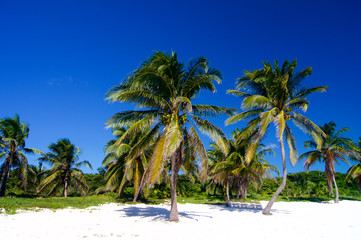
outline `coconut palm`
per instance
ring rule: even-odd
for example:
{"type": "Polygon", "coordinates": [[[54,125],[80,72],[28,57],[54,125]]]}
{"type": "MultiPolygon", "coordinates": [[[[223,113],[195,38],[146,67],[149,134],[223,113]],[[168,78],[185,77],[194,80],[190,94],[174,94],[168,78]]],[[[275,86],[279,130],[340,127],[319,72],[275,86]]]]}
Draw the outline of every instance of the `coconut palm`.
{"type": "Polygon", "coordinates": [[[207,174],[211,177],[211,181],[209,185],[218,184],[225,186],[226,190],[226,201],[229,202],[230,200],[230,192],[232,184],[234,177],[233,171],[235,167],[235,163],[231,161],[226,161],[230,154],[231,150],[224,152],[216,143],[211,143],[210,148],[207,152],[209,160],[209,170],[208,168],[209,174],[207,174]]]}
{"type": "Polygon", "coordinates": [[[69,186],[74,185],[76,188],[81,190],[84,195],[85,191],[88,187],[82,171],[78,168],[84,166],[92,169],[91,164],[87,161],[83,161],[79,162],[81,152],[80,148],[71,143],[69,139],[63,138],[52,144],[48,147],[50,151],[46,156],[40,159],[42,161],[48,162],[52,165],[51,169],[45,171],[48,176],[41,182],[39,187],[39,191],[46,189],[48,190],[48,196],[62,189],[63,195],[65,197],[67,197],[68,191],[69,186]]]}
{"type": "Polygon", "coordinates": [[[300,161],[305,160],[304,164],[307,170],[317,162],[323,162],[325,165],[325,171],[327,182],[328,190],[329,194],[333,194],[333,187],[332,182],[334,183],[336,195],[335,199],[335,203],[339,203],[339,198],[337,184],[335,178],[335,163],[337,163],[341,160],[349,164],[346,158],[351,154],[355,153],[356,147],[351,139],[343,137],[342,134],[348,131],[350,128],[342,128],[336,132],[336,124],[332,121],[320,127],[326,135],[324,136],[315,136],[322,139],[322,141],[316,141],[312,140],[304,142],[304,147],[312,149],[312,150],[302,154],[299,158],[300,161]]]}
{"type": "Polygon", "coordinates": [[[39,162],[38,166],[34,165],[29,165],[28,168],[28,173],[29,177],[28,178],[30,185],[30,186],[34,192],[37,192],[38,188],[39,187],[42,180],[44,179],[46,171],[45,167],[42,162],[39,162]]]}
{"type": "Polygon", "coordinates": [[[162,172],[166,162],[170,159],[171,165],[171,209],[169,217],[169,221],[178,221],[177,198],[176,189],[178,173],[182,165],[202,160],[204,170],[208,159],[202,142],[199,137],[195,127],[208,134],[215,140],[222,141],[223,132],[209,121],[202,118],[226,113],[231,114],[233,109],[207,105],[195,105],[191,102],[202,90],[215,91],[215,87],[212,80],[221,83],[221,73],[217,70],[209,67],[207,60],[203,57],[195,59],[186,67],[183,63],[179,62],[176,53],[168,54],[156,52],[135,71],[122,83],[112,88],[107,94],[107,99],[112,102],[118,101],[137,104],[137,106],[145,110],[138,110],[124,111],[113,116],[108,122],[108,127],[129,124],[132,126],[115,143],[120,145],[124,139],[139,132],[143,129],[151,129],[142,138],[129,154],[135,156],[148,147],[152,139],[159,136],[152,152],[140,189],[147,183],[152,184],[156,182],[162,172]]]}
{"type": "Polygon", "coordinates": [[[241,131],[237,128],[232,134],[232,139],[228,141],[229,145],[229,150],[225,155],[215,144],[211,144],[211,149],[207,152],[211,160],[215,163],[211,170],[215,183],[220,183],[226,186],[227,201],[231,200],[229,192],[232,182],[237,186],[237,200],[241,194],[241,198],[246,198],[249,184],[252,183],[256,188],[266,175],[272,177],[271,172],[279,172],[275,166],[269,164],[264,158],[267,154],[274,154],[274,150],[266,148],[263,144],[259,144],[256,154],[254,154],[252,159],[248,162],[245,158],[246,150],[250,142],[251,136],[240,139],[241,131]]]}
{"type": "Polygon", "coordinates": [[[353,160],[355,160],[359,162],[353,166],[349,169],[348,168],[347,175],[345,181],[346,182],[351,178],[356,178],[357,176],[358,185],[358,189],[361,195],[361,137],[359,137],[358,148],[356,151],[356,154],[354,154],[351,156],[353,160]]]}
{"type": "Polygon", "coordinates": [[[117,138],[108,142],[105,147],[106,156],[103,161],[103,166],[107,166],[107,170],[105,174],[105,178],[107,179],[107,183],[105,189],[112,191],[117,190],[119,196],[126,182],[134,181],[134,196],[133,201],[135,202],[137,198],[139,193],[138,188],[140,187],[141,179],[143,175],[147,165],[149,154],[149,150],[151,150],[151,144],[150,149],[146,149],[143,151],[139,151],[137,155],[129,156],[129,154],[134,146],[135,148],[140,139],[150,131],[148,129],[144,129],[136,135],[128,135],[128,137],[123,139],[123,140],[119,145],[117,141],[128,129],[124,127],[113,127],[112,132],[117,138]]]}
{"type": "Polygon", "coordinates": [[[274,166],[268,163],[268,162],[264,157],[270,154],[275,154],[273,149],[266,148],[263,144],[260,144],[258,149],[254,156],[250,162],[245,161],[245,158],[243,158],[243,164],[238,166],[235,170],[238,176],[238,187],[237,200],[240,194],[243,199],[247,198],[247,195],[249,184],[253,184],[254,188],[257,189],[262,184],[262,180],[266,177],[274,178],[271,173],[276,173],[279,175],[278,169],[274,166]]]}
{"type": "Polygon", "coordinates": [[[244,132],[246,133],[257,131],[247,151],[246,156],[247,162],[252,159],[258,145],[268,129],[271,122],[273,122],[277,130],[277,137],[280,144],[283,168],[283,175],[282,182],[272,197],[263,211],[263,214],[268,215],[274,202],[285,186],[287,178],[285,149],[284,146],[284,136],[290,148],[290,161],[295,165],[297,158],[297,153],[295,145],[295,138],[290,128],[287,124],[287,120],[292,120],[297,126],[309,133],[317,133],[322,134],[322,130],[310,120],[298,112],[298,110],[306,111],[309,105],[306,97],[315,92],[322,92],[327,90],[326,86],[306,88],[302,84],[303,80],[313,72],[310,66],[299,72],[295,72],[295,68],[297,64],[296,59],[292,62],[285,61],[280,69],[277,60],[273,68],[270,63],[263,62],[264,67],[258,70],[252,71],[246,71],[244,76],[238,79],[236,83],[237,90],[228,90],[229,93],[243,98],[242,105],[243,112],[235,115],[226,120],[226,125],[235,123],[241,120],[249,120],[248,125],[244,132]]]}
{"type": "Polygon", "coordinates": [[[12,118],[5,118],[0,120],[0,159],[4,159],[4,162],[1,167],[0,192],[0,197],[5,195],[6,187],[6,183],[9,176],[9,172],[12,167],[18,169],[23,189],[26,193],[27,187],[27,177],[28,161],[25,153],[29,153],[42,154],[42,152],[38,150],[25,147],[25,142],[29,135],[29,125],[20,121],[19,115],[16,115],[12,118]]]}

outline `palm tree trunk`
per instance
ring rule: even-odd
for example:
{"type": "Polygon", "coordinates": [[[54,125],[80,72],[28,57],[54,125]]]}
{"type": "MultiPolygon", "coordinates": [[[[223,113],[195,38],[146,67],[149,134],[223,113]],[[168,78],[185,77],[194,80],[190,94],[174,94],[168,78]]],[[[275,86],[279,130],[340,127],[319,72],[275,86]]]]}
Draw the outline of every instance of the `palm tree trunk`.
{"type": "Polygon", "coordinates": [[[67,197],[67,191],[68,183],[66,179],[65,179],[63,195],[65,197],[67,197]]]}
{"type": "Polygon", "coordinates": [[[248,188],[248,180],[245,180],[243,183],[241,189],[242,187],[241,192],[241,197],[242,199],[246,199],[247,198],[248,188]]]}
{"type": "Polygon", "coordinates": [[[175,152],[171,158],[171,208],[169,216],[169,221],[177,222],[179,221],[177,205],[177,194],[176,190],[178,177],[178,173],[180,168],[181,154],[181,149],[183,148],[181,148],[175,152]]]}
{"type": "Polygon", "coordinates": [[[9,176],[9,174],[11,163],[10,158],[7,158],[6,163],[5,161],[5,166],[1,177],[0,184],[0,197],[6,196],[5,195],[6,187],[6,183],[9,176]]]}
{"type": "Polygon", "coordinates": [[[278,188],[274,194],[271,198],[266,207],[262,212],[264,215],[268,215],[272,214],[270,212],[271,208],[278,196],[282,191],[285,188],[287,179],[286,162],[285,151],[284,147],[283,136],[281,136],[280,140],[281,152],[282,156],[283,172],[283,176],[281,185],[278,188]]]}
{"type": "Polygon", "coordinates": [[[333,172],[332,176],[335,187],[336,196],[335,201],[335,203],[339,203],[339,197],[337,184],[335,178],[335,173],[333,172]]]}
{"type": "Polygon", "coordinates": [[[227,204],[230,200],[229,188],[230,182],[228,178],[227,177],[226,184],[226,198],[227,204]]]}
{"type": "Polygon", "coordinates": [[[239,200],[239,198],[241,194],[241,181],[239,178],[237,181],[237,193],[236,200],[239,200]]]}
{"type": "Polygon", "coordinates": [[[358,177],[358,190],[361,195],[361,174],[359,174],[358,177]]]}

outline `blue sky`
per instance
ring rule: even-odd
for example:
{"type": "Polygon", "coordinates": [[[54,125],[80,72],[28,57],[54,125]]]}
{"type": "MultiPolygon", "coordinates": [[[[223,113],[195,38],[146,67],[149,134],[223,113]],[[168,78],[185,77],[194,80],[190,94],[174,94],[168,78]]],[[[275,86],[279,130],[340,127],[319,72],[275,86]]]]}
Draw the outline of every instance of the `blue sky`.
{"type": "MultiPolygon", "coordinates": [[[[17,112],[22,120],[30,124],[30,135],[26,146],[46,151],[49,144],[66,137],[83,149],[82,159],[89,160],[96,170],[102,164],[104,144],[112,138],[110,130],[105,130],[105,123],[114,113],[134,108],[130,105],[117,103],[109,104],[104,100],[106,91],[121,81],[144,60],[155,51],[176,51],[181,61],[187,61],[193,57],[204,56],[210,61],[210,65],[222,71],[224,77],[215,94],[202,93],[196,102],[239,108],[240,100],[225,93],[227,89],[233,89],[236,78],[242,76],[244,70],[254,70],[262,67],[261,60],[270,62],[298,59],[298,70],[309,66],[313,67],[313,75],[304,82],[309,86],[329,85],[328,93],[317,93],[309,99],[311,103],[305,115],[319,125],[334,120],[339,127],[350,127],[351,131],[345,135],[355,140],[361,135],[359,96],[361,88],[360,70],[361,62],[361,4],[357,1],[169,1],[64,1],[1,1],[0,6],[0,67],[1,99],[0,117],[11,117],[17,112]]],[[[299,153],[304,152],[303,141],[309,138],[295,128],[299,153]]],[[[238,125],[224,126],[225,117],[213,120],[229,134],[238,125]]],[[[266,144],[278,144],[272,129],[265,140],[266,144]]],[[[280,152],[276,146],[277,157],[269,159],[281,169],[280,152]]],[[[304,171],[300,162],[293,168],[289,166],[288,172],[304,171]]],[[[346,164],[339,164],[335,169],[344,173],[348,168],[346,164]]],[[[314,169],[323,170],[323,166],[317,165],[314,169]]]]}

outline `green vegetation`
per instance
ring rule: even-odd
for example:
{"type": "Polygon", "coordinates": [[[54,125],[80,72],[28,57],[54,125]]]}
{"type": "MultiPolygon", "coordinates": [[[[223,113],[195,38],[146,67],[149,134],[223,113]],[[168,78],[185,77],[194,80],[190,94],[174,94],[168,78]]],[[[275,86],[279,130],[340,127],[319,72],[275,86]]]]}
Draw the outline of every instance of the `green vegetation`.
{"type": "Polygon", "coordinates": [[[81,153],[81,149],[72,144],[69,139],[60,139],[60,140],[52,144],[48,147],[50,151],[46,156],[39,160],[49,162],[52,166],[52,168],[43,172],[48,176],[41,181],[38,191],[47,190],[49,196],[62,190],[63,197],[67,197],[68,189],[70,185],[74,185],[77,190],[81,190],[84,196],[88,187],[82,171],[78,168],[84,166],[92,169],[91,165],[88,161],[84,161],[78,162],[81,153]]]}
{"type": "Polygon", "coordinates": [[[125,111],[114,115],[108,122],[108,127],[121,127],[128,124],[129,128],[115,143],[122,149],[122,141],[131,135],[136,135],[145,129],[150,129],[131,149],[126,158],[133,159],[142,156],[156,138],[156,144],[152,149],[150,158],[137,191],[141,191],[146,185],[150,186],[159,181],[159,177],[164,171],[164,167],[170,164],[171,175],[170,179],[171,191],[171,209],[169,217],[169,221],[178,221],[177,198],[176,188],[179,169],[190,175],[195,173],[197,161],[202,163],[200,167],[206,172],[207,157],[205,148],[195,128],[209,136],[226,149],[226,144],[223,140],[225,135],[222,130],[204,118],[206,117],[226,114],[230,115],[235,109],[206,105],[196,105],[192,102],[199,94],[201,90],[215,92],[214,80],[220,84],[222,75],[220,71],[210,67],[207,60],[203,57],[197,58],[190,62],[187,66],[179,61],[175,51],[170,55],[161,52],[157,52],[143,63],[135,72],[119,85],[112,88],[107,94],[107,99],[112,102],[116,101],[137,104],[137,107],[142,107],[146,110],[132,111],[125,111]]]}
{"type": "Polygon", "coordinates": [[[16,168],[17,175],[20,179],[23,188],[26,193],[27,189],[27,177],[28,161],[26,157],[25,153],[43,153],[38,150],[25,147],[25,141],[28,137],[29,133],[29,128],[28,124],[22,123],[18,115],[16,115],[12,118],[8,118],[0,119],[0,159],[3,158],[5,159],[4,163],[1,166],[0,191],[0,197],[5,195],[6,189],[6,184],[9,174],[11,167],[16,168]]]}
{"type": "MultiPolygon", "coordinates": [[[[120,196],[113,192],[97,195],[95,190],[89,192],[87,197],[81,197],[73,195],[67,198],[57,197],[50,197],[35,195],[24,194],[22,189],[16,186],[16,177],[10,177],[8,184],[8,196],[0,198],[0,208],[2,212],[13,213],[19,209],[29,210],[37,208],[41,208],[58,209],[70,207],[83,209],[89,207],[112,202],[123,203],[132,203],[134,191],[132,186],[125,187],[120,196]]],[[[325,173],[317,171],[288,174],[288,180],[285,188],[277,200],[282,201],[328,201],[332,199],[328,194],[325,173]]],[[[177,183],[178,203],[218,204],[225,204],[225,188],[218,188],[211,194],[207,193],[207,187],[209,182],[202,183],[199,181],[192,182],[186,175],[180,175],[177,183]]],[[[249,189],[247,199],[241,201],[251,202],[254,201],[268,201],[278,187],[278,183],[282,178],[273,179],[267,178],[262,181],[261,186],[256,189],[251,185],[249,189]]],[[[358,191],[356,178],[345,183],[346,174],[336,173],[335,176],[339,189],[340,199],[361,201],[361,197],[358,191]]],[[[164,183],[159,184],[155,184],[151,190],[147,199],[141,197],[140,201],[150,204],[162,203],[169,200],[171,193],[170,186],[164,183]]],[[[89,190],[98,188],[104,185],[104,180],[100,181],[95,181],[103,178],[100,174],[86,174],[89,186],[89,190]]],[[[236,194],[237,189],[236,185],[230,186],[230,199],[236,202],[236,194]]]]}
{"type": "Polygon", "coordinates": [[[210,160],[209,175],[211,179],[210,185],[219,184],[225,186],[226,190],[227,202],[230,201],[230,197],[229,193],[231,185],[235,183],[237,190],[237,198],[238,200],[240,195],[243,199],[247,198],[248,187],[251,183],[257,190],[257,187],[265,176],[273,176],[269,173],[274,172],[278,173],[278,169],[272,165],[271,165],[263,158],[269,154],[274,154],[274,150],[265,148],[262,144],[258,145],[257,153],[255,153],[250,161],[246,161],[245,155],[252,136],[253,135],[244,137],[243,133],[237,129],[232,133],[232,139],[227,140],[229,146],[227,152],[223,152],[218,146],[219,145],[213,143],[207,153],[210,160]]]}
{"type": "Polygon", "coordinates": [[[312,69],[309,67],[298,72],[294,71],[297,64],[296,59],[292,62],[285,61],[280,69],[277,60],[273,68],[269,63],[263,62],[264,68],[250,72],[246,71],[244,77],[237,79],[236,86],[238,90],[229,90],[228,93],[238,96],[243,97],[242,107],[245,111],[239,114],[233,116],[227,120],[227,124],[235,123],[241,120],[249,120],[247,128],[243,131],[245,135],[251,134],[253,135],[246,153],[246,160],[250,161],[255,153],[260,142],[264,136],[272,121],[277,129],[277,138],[280,144],[283,169],[283,177],[282,182],[265,208],[262,213],[266,215],[270,215],[270,211],[273,204],[286,185],[287,176],[286,165],[286,160],[284,144],[284,136],[287,142],[290,152],[289,157],[293,166],[297,160],[296,141],[291,129],[287,123],[288,120],[292,120],[298,127],[310,134],[323,134],[322,130],[310,120],[297,112],[301,109],[305,112],[309,106],[309,102],[305,99],[311,94],[317,92],[323,92],[327,90],[327,86],[308,88],[302,85],[302,81],[307,77],[311,75],[312,69]]]}
{"type": "Polygon", "coordinates": [[[347,176],[345,181],[347,181],[351,178],[355,179],[356,177],[357,179],[358,185],[358,189],[361,195],[361,137],[359,138],[357,154],[352,155],[351,158],[352,159],[358,161],[358,163],[351,167],[347,172],[347,176]]]}
{"type": "Polygon", "coordinates": [[[333,121],[320,127],[325,135],[314,135],[315,141],[306,141],[304,144],[305,148],[311,148],[312,150],[302,154],[299,159],[305,159],[305,164],[307,170],[317,161],[325,163],[325,170],[327,182],[328,192],[332,195],[333,191],[332,182],[334,183],[336,195],[335,199],[335,203],[338,203],[339,199],[338,192],[338,186],[335,179],[335,163],[341,160],[347,163],[349,162],[345,159],[351,154],[353,155],[357,154],[357,148],[354,144],[352,140],[348,138],[342,137],[342,134],[349,130],[348,128],[343,128],[336,132],[335,131],[336,125],[333,121]]]}
{"type": "Polygon", "coordinates": [[[298,112],[307,110],[309,103],[306,98],[313,93],[327,91],[327,86],[306,88],[302,81],[312,73],[311,66],[296,73],[296,61],[291,62],[285,61],[282,66],[265,63],[261,69],[246,73],[236,81],[236,90],[227,90],[231,94],[241,97],[243,112],[237,114],[235,109],[217,106],[195,104],[195,99],[203,91],[216,92],[214,82],[220,83],[222,76],[220,71],[211,67],[204,57],[194,59],[187,65],[178,61],[176,53],[169,54],[157,52],[145,61],[126,79],[108,91],[107,101],[135,104],[134,109],[116,113],[107,122],[107,127],[112,129],[114,138],[105,144],[103,164],[96,174],[84,174],[79,167],[92,167],[88,161],[79,161],[81,150],[65,138],[50,145],[48,154],[24,146],[29,133],[29,125],[21,122],[19,116],[0,119],[0,197],[0,210],[12,214],[18,209],[46,208],[55,209],[70,207],[83,208],[108,202],[135,202],[158,203],[170,199],[171,206],[169,220],[178,221],[177,202],[207,203],[218,204],[233,200],[248,201],[270,200],[262,213],[269,214],[275,200],[324,201],[331,199],[332,183],[336,188],[336,198],[361,200],[361,138],[357,147],[352,140],[341,136],[349,129],[343,128],[336,133],[333,121],[320,127],[298,112]],[[325,173],[317,171],[296,173],[287,175],[284,140],[288,143],[290,163],[295,164],[298,157],[294,136],[289,124],[289,120],[313,137],[313,141],[305,141],[305,147],[310,147],[311,151],[302,154],[298,160],[304,160],[307,170],[317,161],[325,163],[325,173]],[[267,149],[261,142],[272,122],[276,128],[276,135],[280,145],[284,176],[275,178],[270,174],[280,172],[264,158],[269,154],[275,154],[272,149],[267,149]],[[226,125],[246,120],[248,125],[242,130],[236,129],[228,140],[222,129],[212,123],[212,117],[228,115],[226,125]],[[359,162],[349,169],[347,174],[336,173],[334,163],[341,160],[347,163],[349,159],[359,162]],[[29,166],[26,157],[27,152],[41,154],[38,166],[29,166]],[[207,152],[198,132],[208,135],[213,140],[207,152]],[[43,162],[50,163],[51,169],[44,169],[43,162]]]}
{"type": "Polygon", "coordinates": [[[14,214],[18,210],[34,210],[43,208],[56,210],[70,207],[74,208],[83,209],[89,207],[117,201],[113,197],[104,195],[97,196],[79,197],[64,198],[60,197],[50,197],[46,198],[27,195],[29,196],[17,197],[4,197],[0,198],[0,213],[14,214]]]}

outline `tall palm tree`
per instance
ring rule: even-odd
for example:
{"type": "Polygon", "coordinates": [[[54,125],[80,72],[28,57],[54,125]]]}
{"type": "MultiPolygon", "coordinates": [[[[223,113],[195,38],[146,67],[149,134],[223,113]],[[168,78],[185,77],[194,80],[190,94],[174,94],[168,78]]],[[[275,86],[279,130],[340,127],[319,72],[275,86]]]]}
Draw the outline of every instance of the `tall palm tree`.
{"type": "Polygon", "coordinates": [[[25,192],[27,188],[27,177],[28,161],[26,157],[25,153],[31,153],[42,154],[42,152],[38,150],[25,147],[25,142],[29,135],[29,125],[20,121],[19,115],[16,114],[13,118],[5,118],[0,120],[0,159],[5,159],[1,167],[2,171],[1,173],[0,186],[0,197],[5,195],[6,187],[6,183],[9,176],[9,172],[12,167],[17,167],[20,173],[19,175],[25,192]]]}
{"type": "Polygon", "coordinates": [[[307,88],[302,86],[302,82],[307,76],[311,75],[312,70],[310,66],[299,72],[295,72],[295,68],[297,64],[296,59],[292,62],[285,61],[280,69],[277,60],[273,68],[270,63],[263,62],[263,68],[251,72],[246,71],[244,76],[238,79],[236,83],[237,90],[228,90],[229,93],[243,98],[242,105],[244,112],[235,115],[226,120],[226,124],[236,123],[241,120],[249,120],[245,133],[257,131],[247,151],[246,157],[247,161],[251,160],[259,143],[265,134],[271,122],[273,122],[277,131],[277,137],[280,144],[281,150],[283,169],[283,177],[282,182],[272,197],[263,211],[263,214],[268,215],[274,202],[285,186],[287,178],[286,161],[284,142],[284,136],[290,148],[290,161],[295,165],[297,158],[297,153],[295,145],[295,138],[290,128],[287,124],[287,120],[292,120],[297,126],[309,133],[317,133],[322,134],[322,130],[309,119],[298,113],[298,110],[306,111],[309,104],[306,97],[315,92],[322,92],[327,90],[326,86],[307,88]]]}
{"type": "Polygon", "coordinates": [[[207,105],[195,105],[191,102],[202,90],[215,91],[214,81],[221,83],[221,72],[208,66],[208,62],[203,56],[190,62],[188,66],[178,61],[177,54],[174,52],[170,55],[157,51],[136,70],[122,83],[112,88],[107,94],[107,99],[112,102],[116,101],[132,103],[145,110],[136,110],[124,111],[113,116],[108,122],[108,127],[119,125],[130,124],[131,126],[116,143],[119,144],[129,135],[137,134],[142,129],[151,129],[138,143],[129,154],[135,155],[147,148],[151,139],[159,136],[148,163],[141,186],[147,182],[151,185],[156,182],[169,158],[171,163],[171,207],[169,221],[178,221],[177,199],[176,188],[179,170],[184,163],[202,161],[204,170],[207,162],[206,151],[195,127],[199,129],[221,143],[224,135],[221,129],[202,117],[216,116],[222,114],[231,114],[233,109],[207,105]]]}
{"type": "Polygon", "coordinates": [[[355,155],[354,153],[351,157],[355,160],[359,162],[353,166],[349,169],[348,168],[347,175],[345,181],[346,182],[351,178],[356,178],[357,176],[358,182],[358,190],[360,193],[361,195],[361,137],[359,137],[358,148],[355,155]]]}
{"type": "Polygon", "coordinates": [[[335,178],[335,163],[341,160],[349,164],[346,158],[351,154],[355,153],[356,147],[351,139],[343,137],[341,135],[349,130],[349,128],[342,128],[336,132],[336,124],[332,121],[320,127],[326,135],[324,136],[316,136],[314,137],[319,138],[323,141],[316,141],[312,140],[304,142],[304,147],[312,149],[313,150],[303,153],[299,158],[299,160],[305,160],[304,164],[307,170],[313,165],[317,162],[323,162],[325,165],[325,174],[326,174],[328,190],[329,194],[333,194],[333,187],[332,182],[334,183],[336,195],[335,199],[335,203],[339,203],[339,198],[337,184],[335,178]]]}
{"type": "Polygon", "coordinates": [[[40,191],[44,190],[45,188],[49,190],[48,195],[52,194],[56,192],[61,189],[63,189],[63,196],[67,198],[68,189],[70,185],[74,185],[76,188],[80,188],[84,195],[87,188],[86,180],[84,177],[83,172],[78,168],[84,166],[92,169],[91,164],[87,161],[83,161],[79,162],[79,158],[81,153],[81,149],[72,144],[69,139],[64,138],[59,140],[55,143],[48,146],[50,152],[48,152],[46,157],[39,159],[43,161],[48,162],[52,165],[52,168],[46,171],[45,172],[49,175],[40,183],[39,190],[40,191]]]}

